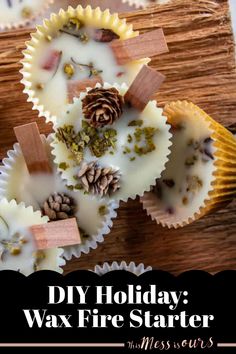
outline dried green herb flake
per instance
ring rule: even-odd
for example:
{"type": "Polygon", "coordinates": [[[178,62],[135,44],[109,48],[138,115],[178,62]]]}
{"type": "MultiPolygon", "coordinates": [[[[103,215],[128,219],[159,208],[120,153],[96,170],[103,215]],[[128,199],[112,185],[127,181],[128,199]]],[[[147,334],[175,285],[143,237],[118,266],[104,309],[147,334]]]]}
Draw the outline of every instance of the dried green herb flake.
{"type": "Polygon", "coordinates": [[[130,122],[129,122],[128,126],[131,127],[136,126],[141,127],[143,124],[143,120],[134,120],[130,122]]]}

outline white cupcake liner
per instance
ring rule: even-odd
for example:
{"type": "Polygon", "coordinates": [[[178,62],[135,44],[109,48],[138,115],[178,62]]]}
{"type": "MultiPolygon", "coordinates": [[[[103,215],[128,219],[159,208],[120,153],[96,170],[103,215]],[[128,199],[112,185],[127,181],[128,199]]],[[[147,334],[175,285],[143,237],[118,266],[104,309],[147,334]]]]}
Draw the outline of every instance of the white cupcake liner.
{"type": "MultiPolygon", "coordinates": [[[[26,207],[24,202],[17,204],[15,200],[8,201],[5,197],[0,202],[0,214],[4,219],[7,218],[10,230],[15,232],[23,227],[27,229],[34,225],[43,224],[48,223],[48,217],[44,216],[43,217],[39,211],[33,211],[33,208],[30,206],[26,207]],[[13,219],[10,218],[11,212],[13,219]]],[[[43,261],[40,270],[52,270],[61,273],[64,271],[61,267],[65,265],[65,261],[62,257],[63,253],[63,249],[59,248],[52,248],[44,251],[47,257],[43,261]]],[[[20,269],[20,263],[19,266],[20,269]]]]}
{"type": "Polygon", "coordinates": [[[44,3],[45,3],[39,11],[31,16],[31,17],[21,21],[12,23],[4,23],[6,24],[0,23],[0,31],[5,31],[19,28],[24,27],[30,24],[45,13],[54,2],[54,0],[45,0],[44,3]]]}
{"type": "MultiPolygon", "coordinates": [[[[67,23],[69,18],[72,17],[84,18],[88,23],[92,23],[101,28],[109,28],[119,35],[122,40],[128,39],[139,35],[139,32],[133,31],[133,27],[131,24],[127,24],[125,19],[119,19],[118,14],[110,14],[109,9],[101,12],[100,8],[92,9],[90,5],[83,9],[80,5],[76,8],[69,7],[65,12],[62,8],[58,14],[51,13],[50,19],[44,20],[43,25],[36,27],[36,32],[31,34],[31,40],[26,43],[27,48],[23,52],[24,58],[21,62],[24,68],[20,71],[23,76],[21,83],[25,86],[24,93],[28,95],[28,102],[33,102],[33,110],[37,110],[39,113],[39,117],[44,117],[46,121],[55,123],[57,121],[57,117],[49,112],[40,101],[35,91],[32,87],[31,79],[32,63],[34,56],[34,52],[44,38],[45,34],[51,33],[53,31],[57,30],[67,23]]],[[[133,62],[138,68],[137,72],[141,69],[142,65],[147,64],[150,60],[148,57],[143,59],[134,61],[133,62]]]]}
{"type": "Polygon", "coordinates": [[[122,0],[123,5],[124,4],[128,4],[131,8],[133,7],[138,10],[143,9],[144,7],[144,0],[122,0]]]}
{"type": "Polygon", "coordinates": [[[142,9],[144,9],[148,7],[148,6],[159,5],[165,4],[172,1],[173,0],[157,0],[154,2],[153,2],[146,0],[122,0],[123,3],[127,3],[130,6],[134,6],[137,10],[142,9]]]}
{"type": "MultiPolygon", "coordinates": [[[[110,233],[113,224],[113,220],[118,216],[116,210],[119,206],[119,203],[112,201],[108,202],[102,199],[98,202],[98,206],[105,205],[107,209],[107,212],[103,220],[101,220],[100,226],[95,234],[90,235],[88,238],[84,238],[82,244],[65,247],[62,252],[65,259],[70,260],[74,256],[78,258],[80,257],[82,253],[88,254],[92,249],[96,249],[99,243],[102,243],[104,240],[104,236],[110,233]]],[[[23,158],[21,149],[19,143],[14,143],[13,150],[7,151],[7,158],[2,160],[3,166],[0,167],[0,198],[13,199],[14,195],[10,195],[11,191],[11,187],[9,185],[10,176],[12,172],[16,165],[16,161],[23,158]]],[[[50,143],[52,139],[51,135],[47,136],[49,137],[42,136],[43,140],[48,144],[49,154],[50,152],[50,143]]],[[[91,200],[96,199],[91,197],[90,196],[91,200]]],[[[68,195],[72,192],[68,191],[68,195]]],[[[78,191],[76,194],[82,193],[78,191]]],[[[17,164],[18,170],[20,168],[17,164]]]]}
{"type": "Polygon", "coordinates": [[[109,211],[105,218],[103,222],[103,226],[101,228],[95,235],[91,235],[88,240],[87,238],[85,242],[85,243],[75,246],[70,246],[64,249],[63,258],[64,256],[66,260],[70,260],[73,256],[77,258],[78,258],[83,254],[88,254],[91,250],[95,250],[98,246],[100,243],[104,242],[104,236],[109,234],[113,225],[113,221],[117,216],[117,212],[115,211],[119,206],[120,205],[116,202],[112,201],[109,206],[108,209],[109,211]]]}
{"type": "Polygon", "coordinates": [[[128,264],[124,261],[123,261],[120,263],[119,263],[115,261],[110,264],[106,262],[102,265],[96,265],[94,269],[94,272],[99,275],[103,275],[112,271],[121,270],[129,271],[130,272],[138,276],[144,273],[152,270],[152,268],[151,266],[145,267],[143,263],[137,265],[133,262],[131,262],[128,264]]]}
{"type": "MultiPolygon", "coordinates": [[[[140,119],[144,119],[145,126],[152,125],[159,130],[159,135],[157,140],[161,141],[157,147],[158,159],[151,156],[152,162],[155,158],[156,163],[150,167],[150,164],[145,166],[145,159],[150,160],[148,155],[141,157],[130,163],[130,169],[138,172],[137,164],[141,169],[142,166],[150,169],[149,175],[144,178],[139,177],[139,187],[130,191],[131,188],[126,185],[124,186],[125,192],[122,192],[122,185],[119,191],[109,197],[105,196],[106,199],[126,202],[129,198],[134,199],[138,196],[143,196],[146,191],[150,191],[151,186],[155,185],[156,179],[161,177],[161,173],[165,170],[165,166],[169,159],[171,140],[170,125],[167,124],[167,118],[162,113],[162,109],[157,108],[156,101],[150,101],[142,114],[146,116],[144,117],[140,116],[140,119]],[[159,126],[154,125],[158,121],[159,126]],[[148,116],[149,120],[144,118],[148,116]]],[[[60,169],[63,179],[67,180],[69,184],[75,184],[76,182],[73,177],[77,172],[77,165],[75,169],[72,162],[68,158],[69,151],[63,142],[59,142],[53,133],[53,141],[51,145],[53,149],[52,153],[55,157],[54,162],[58,167],[63,160],[71,166],[64,171],[60,169]]],[[[59,122],[55,125],[55,129],[66,124],[73,124],[75,115],[73,109],[78,108],[79,115],[82,115],[81,101],[85,96],[87,92],[82,92],[79,99],[75,97],[74,103],[68,106],[67,110],[72,111],[71,116],[67,113],[65,120],[62,116],[59,122]]],[[[111,85],[106,82],[102,85],[98,83],[95,87],[102,87],[108,89],[113,87],[117,89],[123,97],[128,89],[126,84],[119,85],[115,84],[111,85]]],[[[102,163],[106,166],[113,166],[115,169],[120,167],[114,160],[116,153],[110,157],[105,157],[102,163]],[[106,163],[108,159],[109,164],[106,163]]],[[[129,179],[129,174],[126,167],[123,176],[124,179],[129,179]]],[[[94,157],[92,160],[99,162],[103,159],[94,157]]],[[[119,149],[122,150],[125,146],[120,146],[119,149]]],[[[137,175],[131,177],[135,180],[137,175]]],[[[130,187],[132,185],[130,180],[129,185],[130,187]]],[[[122,179],[122,168],[121,171],[120,169],[122,179]]],[[[87,91],[91,90],[88,87],[87,91]]],[[[119,119],[116,123],[119,124],[119,119]]],[[[91,162],[89,157],[88,162],[91,162]]],[[[122,140],[124,138],[121,134],[122,140]]],[[[116,154],[119,155],[120,151],[116,154]]],[[[111,127],[115,128],[115,125],[111,127]]]]}

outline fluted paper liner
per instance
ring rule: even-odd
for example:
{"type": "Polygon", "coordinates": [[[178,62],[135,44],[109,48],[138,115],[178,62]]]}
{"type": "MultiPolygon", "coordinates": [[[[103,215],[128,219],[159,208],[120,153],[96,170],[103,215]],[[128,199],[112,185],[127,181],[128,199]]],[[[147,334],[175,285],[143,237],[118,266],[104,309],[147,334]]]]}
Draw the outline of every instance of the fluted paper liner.
{"type": "MultiPolygon", "coordinates": [[[[120,19],[117,13],[111,15],[109,9],[101,12],[100,8],[92,9],[90,5],[85,8],[79,5],[76,9],[69,7],[67,11],[62,10],[62,8],[58,14],[51,14],[50,19],[45,19],[42,26],[37,26],[36,32],[31,34],[31,40],[26,43],[27,49],[23,51],[24,58],[22,61],[23,68],[21,71],[23,78],[21,82],[25,87],[24,91],[28,96],[28,101],[33,103],[33,109],[39,111],[39,117],[45,117],[47,122],[51,121],[55,124],[57,117],[49,112],[40,101],[35,91],[32,87],[31,79],[32,65],[32,60],[36,49],[39,44],[45,37],[45,35],[55,32],[65,25],[71,17],[76,17],[80,20],[99,28],[104,28],[112,30],[118,35],[119,35],[121,40],[132,38],[139,35],[139,32],[133,31],[133,27],[131,24],[127,24],[125,19],[120,19]]],[[[141,68],[143,64],[147,64],[150,60],[148,57],[140,60],[132,61],[133,71],[133,79],[141,68]]]]}
{"type": "Polygon", "coordinates": [[[214,170],[212,174],[211,186],[201,207],[186,219],[173,223],[170,220],[169,216],[164,211],[157,208],[157,197],[154,192],[146,193],[141,199],[144,209],[146,209],[148,215],[159,224],[172,228],[179,228],[191,223],[209,213],[217,210],[231,202],[236,195],[236,141],[234,136],[225,128],[214,120],[202,110],[192,103],[185,101],[177,101],[169,104],[164,108],[164,112],[170,124],[180,118],[182,114],[186,117],[194,114],[196,118],[209,124],[209,128],[212,132],[211,137],[213,139],[214,155],[214,170]]]}
{"type": "MultiPolygon", "coordinates": [[[[116,209],[118,208],[119,204],[113,201],[108,202],[103,199],[99,200],[91,196],[85,195],[81,192],[72,192],[67,189],[65,181],[62,180],[60,176],[56,171],[56,166],[54,166],[53,174],[58,191],[63,192],[71,196],[77,203],[79,207],[76,214],[78,218],[80,217],[79,225],[86,233],[93,229],[93,231],[88,238],[82,238],[82,244],[65,247],[62,251],[64,256],[68,260],[73,257],[71,256],[80,257],[82,253],[88,254],[92,249],[96,249],[99,243],[104,242],[104,236],[110,233],[111,228],[113,224],[113,220],[117,215],[116,209]],[[106,210],[105,214],[98,217],[96,228],[91,226],[93,216],[100,206],[105,206],[106,210]],[[91,223],[87,224],[83,224],[86,215],[90,215],[91,219],[91,223]]],[[[13,199],[17,199],[17,202],[26,202],[26,196],[24,199],[24,193],[27,188],[24,188],[24,183],[26,179],[27,170],[20,146],[17,142],[13,148],[14,149],[7,152],[8,157],[3,160],[3,165],[0,169],[0,198],[5,198],[9,200],[13,199]],[[22,188],[22,195],[20,195],[19,188],[22,188]]],[[[51,149],[50,144],[52,139],[51,135],[46,138],[42,136],[44,142],[47,148],[49,158],[50,158],[53,165],[53,158],[51,154],[51,149]]],[[[39,205],[32,200],[30,200],[30,196],[27,197],[27,204],[31,204],[35,210],[39,210],[39,205]]],[[[43,194],[46,193],[42,188],[42,199],[44,198],[43,194]]]]}
{"type": "Polygon", "coordinates": [[[143,263],[137,265],[133,262],[131,262],[128,264],[124,261],[123,261],[119,263],[115,261],[111,263],[112,264],[106,262],[102,265],[96,265],[94,269],[94,272],[99,275],[103,275],[112,271],[121,270],[129,271],[130,272],[136,275],[140,275],[144,273],[152,270],[152,268],[151,266],[145,267],[143,263]]]}
{"type": "Polygon", "coordinates": [[[39,11],[36,12],[29,17],[20,21],[13,22],[3,23],[0,22],[0,31],[3,30],[7,30],[20,28],[28,25],[33,22],[37,18],[43,15],[47,10],[54,2],[54,0],[44,0],[44,3],[39,11]]]}
{"type": "MultiPolygon", "coordinates": [[[[7,223],[9,227],[10,232],[14,234],[16,232],[22,229],[29,229],[31,226],[36,225],[44,224],[48,222],[48,217],[44,216],[43,218],[39,211],[33,211],[32,206],[26,207],[23,202],[17,204],[15,200],[8,201],[4,197],[0,202],[0,215],[7,223]]],[[[39,270],[52,270],[57,272],[62,273],[63,271],[61,267],[65,265],[65,261],[62,257],[63,249],[59,248],[52,248],[44,251],[46,257],[39,263],[39,270]]],[[[19,269],[22,267],[19,263],[19,269]]],[[[16,261],[17,264],[17,258],[16,261]]]]}
{"type": "Polygon", "coordinates": [[[146,0],[122,0],[122,3],[127,4],[132,8],[133,7],[134,7],[138,10],[143,9],[145,6],[144,1],[146,0]]]}
{"type": "Polygon", "coordinates": [[[122,0],[123,3],[127,3],[129,6],[133,6],[137,8],[135,9],[144,9],[148,7],[148,6],[159,5],[167,3],[173,0],[158,0],[154,1],[144,0],[122,0]]]}
{"type": "MultiPolygon", "coordinates": [[[[160,177],[168,160],[168,156],[170,153],[169,147],[171,146],[170,138],[172,136],[169,131],[170,127],[166,122],[166,117],[162,115],[163,111],[161,108],[157,108],[156,101],[150,101],[143,112],[140,115],[140,119],[144,121],[144,126],[151,126],[157,129],[155,140],[156,149],[150,153],[141,157],[137,156],[135,161],[130,161],[128,157],[122,152],[124,150],[124,142],[126,138],[128,126],[124,128],[125,116],[117,120],[111,127],[117,130],[117,142],[122,141],[123,143],[117,143],[117,148],[112,156],[108,153],[100,158],[91,155],[86,157],[87,162],[95,161],[103,167],[111,167],[115,170],[119,170],[121,174],[121,188],[116,193],[104,196],[107,199],[121,201],[127,201],[128,198],[135,199],[137,195],[142,196],[145,191],[149,191],[151,186],[155,184],[155,180],[160,177]]],[[[63,179],[67,180],[69,185],[75,185],[78,183],[74,177],[79,172],[79,166],[74,166],[73,159],[70,158],[71,153],[63,142],[57,140],[55,133],[52,145],[53,148],[52,153],[55,157],[55,162],[59,167],[61,163],[66,162],[69,167],[65,170],[59,169],[62,174],[63,179]]],[[[75,99],[73,104],[68,105],[68,113],[60,119],[55,128],[62,127],[66,124],[72,126],[77,123],[78,117],[83,117],[81,100],[85,97],[86,93],[82,92],[79,99],[75,99]]],[[[107,89],[114,87],[119,91],[120,95],[124,96],[128,88],[126,84],[120,85],[116,84],[112,85],[106,83],[102,86],[107,89]]],[[[102,87],[98,83],[96,87],[102,87]]]]}

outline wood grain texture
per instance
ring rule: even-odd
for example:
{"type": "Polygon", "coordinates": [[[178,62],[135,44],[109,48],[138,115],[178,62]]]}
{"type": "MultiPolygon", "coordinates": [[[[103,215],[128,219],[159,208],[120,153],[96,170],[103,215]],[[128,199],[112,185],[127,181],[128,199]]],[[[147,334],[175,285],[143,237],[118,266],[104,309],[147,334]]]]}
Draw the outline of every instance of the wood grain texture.
{"type": "Polygon", "coordinates": [[[147,57],[153,58],[151,57],[168,52],[168,49],[166,41],[163,30],[159,28],[153,31],[148,31],[144,33],[137,37],[130,38],[125,40],[115,40],[110,43],[111,48],[118,64],[123,65],[128,63],[133,60],[138,60],[147,57]]]}
{"type": "MultiPolygon", "coordinates": [[[[236,111],[236,78],[233,40],[227,0],[176,0],[170,5],[151,7],[144,11],[126,14],[128,21],[134,24],[134,28],[143,32],[163,26],[170,52],[153,58],[151,66],[165,74],[167,78],[158,92],[157,99],[162,106],[169,101],[179,99],[187,99],[192,100],[216,119],[227,126],[235,123],[236,111]]],[[[105,261],[121,260],[143,262],[156,268],[166,270],[176,274],[186,270],[199,269],[215,272],[225,269],[236,269],[236,221],[235,217],[236,203],[232,203],[228,208],[205,218],[181,230],[169,230],[159,227],[147,217],[140,204],[137,200],[122,204],[120,209],[111,234],[105,237],[105,242],[89,254],[68,262],[65,268],[66,272],[80,268],[85,269],[90,268],[105,261]]],[[[29,39],[29,30],[22,30],[9,33],[0,34],[0,156],[4,156],[15,140],[12,128],[16,125],[23,124],[34,121],[37,117],[37,113],[31,111],[31,104],[26,102],[26,96],[22,94],[22,86],[19,82],[21,76],[18,72],[20,65],[21,51],[24,47],[24,41],[29,39]]],[[[41,132],[49,132],[52,127],[46,125],[42,119],[37,119],[41,132]]]]}
{"type": "Polygon", "coordinates": [[[165,79],[165,76],[157,71],[151,68],[146,65],[144,65],[130,86],[124,97],[124,101],[140,111],[143,111],[148,103],[156,93],[162,84],[165,79]]]}
{"type": "Polygon", "coordinates": [[[30,174],[44,173],[48,174],[52,173],[52,169],[51,165],[49,161],[47,152],[40,135],[38,127],[36,122],[26,124],[14,127],[14,132],[16,136],[17,140],[20,145],[27,167],[30,174]]]}
{"type": "Polygon", "coordinates": [[[76,218],[71,218],[69,219],[54,221],[45,224],[35,225],[31,227],[31,231],[34,237],[37,249],[48,249],[58,247],[63,247],[81,243],[80,235],[77,224],[76,218]]]}
{"type": "MultiPolygon", "coordinates": [[[[165,74],[167,78],[157,95],[158,103],[162,106],[169,101],[179,99],[189,99],[198,104],[217,120],[227,125],[235,123],[236,99],[236,76],[234,54],[234,44],[227,0],[176,0],[170,4],[152,7],[145,10],[124,14],[128,21],[133,24],[135,29],[143,32],[163,27],[166,37],[170,52],[153,58],[151,63],[152,67],[165,74]]],[[[19,71],[21,67],[19,61],[22,57],[21,51],[25,47],[24,42],[30,38],[30,28],[0,34],[0,132],[0,158],[4,156],[6,150],[10,148],[15,140],[12,129],[16,123],[23,124],[34,121],[37,117],[37,113],[31,110],[32,104],[26,102],[27,97],[22,92],[23,86],[19,82],[21,78],[19,71]]],[[[38,119],[41,133],[48,133],[52,126],[44,124],[44,119],[38,119]]]]}
{"type": "Polygon", "coordinates": [[[97,264],[102,264],[106,261],[108,262],[125,260],[126,262],[135,261],[137,264],[142,262],[155,268],[170,272],[173,274],[178,274],[184,271],[196,269],[203,270],[214,273],[223,270],[236,268],[236,221],[235,217],[236,203],[232,203],[228,208],[210,216],[204,218],[191,225],[179,230],[169,230],[156,225],[156,223],[151,221],[147,216],[138,200],[134,201],[129,201],[126,205],[123,202],[118,212],[118,217],[114,222],[114,226],[111,233],[105,237],[105,242],[101,244],[98,248],[87,255],[83,255],[80,259],[74,259],[68,262],[64,269],[66,273],[76,269],[92,269],[97,264]]]}

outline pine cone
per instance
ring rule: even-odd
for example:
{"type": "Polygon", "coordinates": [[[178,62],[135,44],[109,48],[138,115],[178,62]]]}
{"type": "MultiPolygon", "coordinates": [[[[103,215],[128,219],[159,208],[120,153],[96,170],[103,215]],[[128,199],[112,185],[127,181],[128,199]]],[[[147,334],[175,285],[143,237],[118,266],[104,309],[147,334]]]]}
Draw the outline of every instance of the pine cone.
{"type": "Polygon", "coordinates": [[[120,179],[120,175],[118,171],[111,168],[102,168],[97,165],[95,161],[88,164],[85,161],[82,165],[80,170],[77,176],[78,179],[81,183],[85,191],[102,196],[116,192],[120,187],[119,181],[120,179]]]}
{"type": "Polygon", "coordinates": [[[119,119],[122,113],[123,97],[119,93],[117,89],[113,88],[108,89],[100,88],[95,88],[90,90],[82,101],[82,105],[84,117],[89,121],[90,125],[96,128],[100,128],[109,125],[113,124],[117,119],[119,119]]]}
{"type": "Polygon", "coordinates": [[[70,197],[62,193],[56,193],[52,195],[44,202],[42,209],[43,214],[49,217],[50,221],[60,220],[67,219],[74,216],[75,207],[74,202],[74,200],[70,197]]]}

